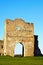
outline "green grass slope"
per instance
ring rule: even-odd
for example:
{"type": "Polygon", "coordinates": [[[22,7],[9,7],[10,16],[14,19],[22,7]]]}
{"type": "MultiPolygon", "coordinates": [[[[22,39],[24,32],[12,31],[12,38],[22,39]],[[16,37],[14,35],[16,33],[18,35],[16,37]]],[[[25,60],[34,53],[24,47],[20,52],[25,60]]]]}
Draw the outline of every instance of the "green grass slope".
{"type": "Polygon", "coordinates": [[[4,56],[0,56],[0,65],[43,65],[43,57],[14,57],[4,56]]]}

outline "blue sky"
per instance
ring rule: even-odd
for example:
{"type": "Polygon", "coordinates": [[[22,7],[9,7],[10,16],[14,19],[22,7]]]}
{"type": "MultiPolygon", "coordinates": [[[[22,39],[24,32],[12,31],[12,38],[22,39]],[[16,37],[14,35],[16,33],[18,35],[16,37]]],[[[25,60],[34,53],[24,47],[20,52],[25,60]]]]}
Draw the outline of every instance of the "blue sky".
{"type": "Polygon", "coordinates": [[[22,55],[22,49],[23,51],[22,47],[23,48],[22,44],[18,43],[16,43],[15,46],[14,53],[15,55],[20,54],[22,55]]]}
{"type": "Polygon", "coordinates": [[[34,24],[34,34],[37,35],[38,35],[39,45],[40,48],[42,53],[43,53],[43,0],[0,0],[0,39],[2,39],[4,35],[4,20],[6,19],[10,19],[14,20],[16,18],[21,18],[27,22],[33,22],[34,24]]]}

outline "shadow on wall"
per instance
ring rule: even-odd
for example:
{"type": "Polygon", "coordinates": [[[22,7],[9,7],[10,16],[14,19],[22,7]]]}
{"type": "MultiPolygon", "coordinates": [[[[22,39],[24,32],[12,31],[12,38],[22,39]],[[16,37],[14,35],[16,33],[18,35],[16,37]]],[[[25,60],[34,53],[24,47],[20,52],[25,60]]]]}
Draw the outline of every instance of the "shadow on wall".
{"type": "Polygon", "coordinates": [[[34,40],[35,38],[34,43],[34,56],[43,56],[40,49],[39,50],[38,43],[38,36],[36,35],[34,35],[34,40]]]}

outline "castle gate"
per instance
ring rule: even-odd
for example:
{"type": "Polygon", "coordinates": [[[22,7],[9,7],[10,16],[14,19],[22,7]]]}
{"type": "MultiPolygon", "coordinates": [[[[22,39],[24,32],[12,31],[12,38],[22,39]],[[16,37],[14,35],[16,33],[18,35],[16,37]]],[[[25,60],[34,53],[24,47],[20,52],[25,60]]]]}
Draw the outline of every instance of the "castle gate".
{"type": "Polygon", "coordinates": [[[34,27],[33,23],[27,23],[23,21],[25,20],[19,19],[12,20],[8,19],[5,21],[5,29],[4,42],[4,55],[8,55],[12,56],[16,55],[14,53],[15,44],[18,43],[22,43],[24,47],[24,50],[23,55],[26,56],[34,56],[34,27]]]}

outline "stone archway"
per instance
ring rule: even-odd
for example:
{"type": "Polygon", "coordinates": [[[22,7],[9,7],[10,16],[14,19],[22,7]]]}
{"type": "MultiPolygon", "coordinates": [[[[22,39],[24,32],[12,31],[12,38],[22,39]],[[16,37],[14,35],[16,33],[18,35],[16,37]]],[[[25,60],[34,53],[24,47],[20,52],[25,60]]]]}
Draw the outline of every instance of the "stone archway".
{"type": "Polygon", "coordinates": [[[34,56],[34,52],[33,54],[34,50],[34,27],[33,23],[25,23],[25,21],[21,19],[17,19],[13,20],[7,19],[5,23],[5,30],[4,43],[4,55],[7,55],[14,56],[14,49],[16,42],[21,42],[20,45],[21,43],[24,47],[24,52],[22,51],[24,56],[34,56]],[[31,42],[31,43],[30,44],[30,42],[31,42]]]}
{"type": "Polygon", "coordinates": [[[22,56],[23,58],[24,54],[24,47],[22,43],[20,42],[19,42],[15,44],[14,52],[14,56],[22,56]]]}

